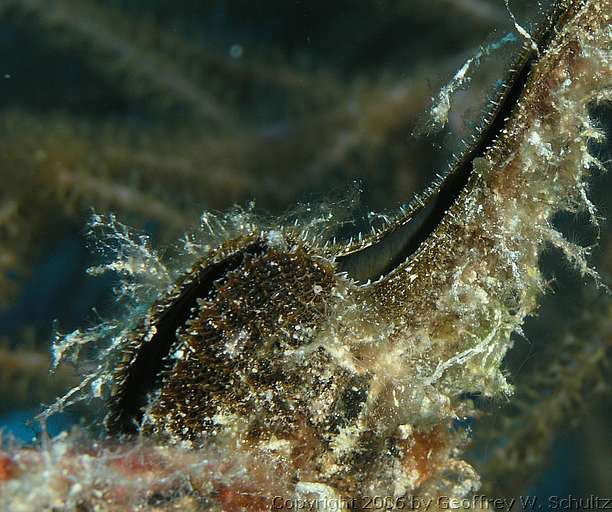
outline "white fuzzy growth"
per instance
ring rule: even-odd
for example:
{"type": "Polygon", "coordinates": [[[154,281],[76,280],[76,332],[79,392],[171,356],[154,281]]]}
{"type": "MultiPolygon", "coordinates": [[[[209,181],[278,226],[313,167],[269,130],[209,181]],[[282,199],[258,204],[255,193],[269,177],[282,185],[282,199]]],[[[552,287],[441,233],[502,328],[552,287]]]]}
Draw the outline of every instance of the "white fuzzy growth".
{"type": "Polygon", "coordinates": [[[512,20],[516,30],[522,36],[526,39],[533,50],[539,55],[539,49],[537,45],[527,30],[520,25],[516,19],[515,15],[512,12],[509,6],[509,0],[505,0],[505,5],[508,13],[512,20]]]}
{"type": "Polygon", "coordinates": [[[145,293],[153,293],[168,286],[172,281],[172,275],[155,250],[151,247],[150,238],[144,234],[136,232],[118,221],[114,214],[103,216],[94,213],[90,221],[90,235],[99,254],[112,261],[89,268],[88,273],[96,276],[110,271],[120,277],[120,284],[115,288],[119,296],[132,301],[138,301],[145,293]]]}
{"type": "Polygon", "coordinates": [[[474,66],[478,66],[483,57],[515,40],[515,38],[512,34],[508,34],[497,42],[483,47],[472,57],[466,60],[464,64],[457,70],[451,79],[440,91],[436,97],[432,99],[432,106],[429,111],[429,130],[438,130],[443,128],[448,122],[448,117],[451,107],[451,101],[456,91],[467,86],[471,80],[471,71],[474,66]]]}

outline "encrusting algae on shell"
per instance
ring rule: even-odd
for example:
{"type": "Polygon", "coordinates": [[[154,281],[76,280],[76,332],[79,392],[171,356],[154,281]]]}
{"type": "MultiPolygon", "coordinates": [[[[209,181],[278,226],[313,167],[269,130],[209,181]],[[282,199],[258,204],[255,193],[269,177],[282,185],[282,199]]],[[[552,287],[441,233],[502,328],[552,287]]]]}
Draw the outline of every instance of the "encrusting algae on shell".
{"type": "MultiPolygon", "coordinates": [[[[146,278],[145,291],[133,281],[124,291],[138,295],[128,319],[60,338],[55,351],[65,359],[94,341],[101,347],[97,367],[59,406],[90,390],[109,401],[105,423],[112,436],[146,436],[158,451],[189,462],[190,485],[163,495],[162,511],[189,497],[198,497],[185,509],[260,510],[290,508],[291,500],[316,499],[330,507],[367,508],[373,497],[385,500],[385,508],[408,508],[406,499],[432,500],[429,510],[444,509],[448,499],[459,499],[478,489],[479,476],[460,454],[469,437],[454,422],[476,414],[468,394],[509,395],[512,391],[500,364],[527,315],[534,312],[544,287],[537,260],[547,243],[561,248],[583,273],[592,273],[585,260],[586,250],[565,240],[550,222],[555,212],[586,210],[596,223],[596,210],[587,197],[586,177],[599,164],[589,152],[588,143],[603,137],[589,117],[588,106],[612,98],[612,2],[608,0],[561,1],[546,26],[530,39],[476,140],[440,182],[369,234],[341,244],[329,235],[333,218],[307,226],[259,221],[245,211],[220,219],[206,214],[201,225],[210,229],[205,240],[185,239],[191,258],[188,272],[169,271],[142,239],[135,239],[111,217],[121,257],[108,268],[146,278]],[[198,456],[215,464],[197,479],[198,456]]],[[[100,498],[95,504],[101,511],[110,501],[100,498]]],[[[146,507],[134,494],[132,507],[146,507]]]]}

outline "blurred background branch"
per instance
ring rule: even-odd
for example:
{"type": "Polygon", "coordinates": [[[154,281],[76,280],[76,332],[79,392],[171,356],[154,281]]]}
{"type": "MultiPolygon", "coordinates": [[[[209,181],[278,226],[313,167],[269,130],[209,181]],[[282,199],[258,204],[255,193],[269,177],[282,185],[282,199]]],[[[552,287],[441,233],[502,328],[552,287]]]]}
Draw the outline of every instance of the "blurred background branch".
{"type": "MultiPolygon", "coordinates": [[[[197,222],[203,209],[220,210],[254,200],[258,209],[277,215],[299,201],[320,201],[334,191],[348,190],[353,179],[361,180],[363,211],[393,209],[428,183],[474,130],[493,90],[504,77],[515,44],[485,60],[467,89],[456,95],[448,130],[420,139],[411,135],[424,121],[431,97],[481,44],[499,39],[514,27],[501,1],[481,0],[290,2],[121,0],[5,0],[0,3],[0,178],[0,330],[0,402],[3,413],[38,406],[75,383],[67,370],[49,380],[47,355],[52,323],[57,318],[65,330],[84,325],[94,309],[105,315],[114,308],[111,281],[86,277],[84,269],[96,262],[83,237],[91,211],[115,212],[125,222],[146,230],[164,247],[197,222]],[[37,332],[27,344],[22,333],[37,332]]],[[[596,408],[596,400],[606,400],[612,311],[608,296],[588,288],[553,253],[542,259],[556,294],[546,298],[539,317],[525,326],[529,343],[519,338],[507,364],[516,384],[518,400],[510,407],[496,412],[477,429],[475,458],[483,468],[488,493],[514,496],[541,480],[538,472],[562,450],[557,433],[582,421],[580,441],[593,460],[589,467],[592,477],[573,482],[575,492],[588,492],[607,470],[601,461],[612,460],[611,417],[596,408]],[[575,326],[568,318],[582,318],[575,326]]],[[[609,284],[612,267],[610,229],[605,225],[593,260],[609,284]]],[[[580,244],[591,245],[598,236],[581,219],[560,216],[559,223],[580,244]]],[[[593,199],[605,215],[611,214],[610,177],[596,177],[593,199]]],[[[526,27],[543,15],[534,1],[514,0],[511,9],[526,27]]],[[[610,109],[601,108],[596,114],[610,135],[610,109]]],[[[601,160],[610,162],[610,145],[600,147],[601,160]]]]}

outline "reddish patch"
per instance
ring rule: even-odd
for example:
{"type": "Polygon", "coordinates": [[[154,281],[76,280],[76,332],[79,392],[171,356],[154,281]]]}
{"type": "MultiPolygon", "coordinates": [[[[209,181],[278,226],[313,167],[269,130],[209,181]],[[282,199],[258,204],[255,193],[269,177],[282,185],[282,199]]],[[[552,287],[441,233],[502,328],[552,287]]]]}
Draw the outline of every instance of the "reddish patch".
{"type": "Polygon", "coordinates": [[[17,467],[13,460],[6,454],[0,453],[0,482],[6,481],[11,479],[15,477],[17,473],[17,467]]]}
{"type": "Polygon", "coordinates": [[[251,490],[243,489],[236,487],[219,484],[216,489],[217,500],[222,506],[224,512],[258,512],[271,510],[272,502],[270,497],[262,496],[262,494],[251,490]]]}
{"type": "Polygon", "coordinates": [[[301,418],[299,422],[299,427],[292,432],[288,438],[291,443],[291,463],[294,469],[308,470],[312,464],[312,460],[315,458],[317,451],[321,449],[321,443],[316,437],[315,432],[306,423],[305,419],[301,418]]]}
{"type": "Polygon", "coordinates": [[[134,475],[139,475],[153,471],[159,471],[163,466],[161,458],[156,454],[152,452],[141,450],[127,452],[122,458],[118,458],[112,461],[109,465],[118,471],[129,476],[134,475]]]}
{"type": "Polygon", "coordinates": [[[425,432],[415,432],[408,441],[405,451],[404,465],[412,469],[416,469],[419,475],[417,485],[419,485],[431,477],[439,464],[445,450],[446,444],[443,431],[434,427],[431,431],[425,432]]]}
{"type": "Polygon", "coordinates": [[[116,506],[121,505],[126,505],[132,497],[132,493],[124,486],[116,485],[105,491],[105,497],[109,502],[116,506]]]}

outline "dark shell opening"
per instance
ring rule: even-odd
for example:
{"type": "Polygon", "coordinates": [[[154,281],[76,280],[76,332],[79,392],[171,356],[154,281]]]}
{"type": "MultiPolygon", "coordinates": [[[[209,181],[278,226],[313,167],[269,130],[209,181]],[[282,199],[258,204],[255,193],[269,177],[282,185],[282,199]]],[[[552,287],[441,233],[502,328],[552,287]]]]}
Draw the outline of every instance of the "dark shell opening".
{"type": "Polygon", "coordinates": [[[196,272],[191,281],[176,300],[167,306],[156,322],[147,329],[142,328],[137,331],[139,345],[134,358],[128,364],[125,379],[118,394],[111,399],[111,410],[107,422],[109,430],[117,432],[135,433],[143,415],[143,409],[146,405],[148,395],[160,386],[163,376],[173,363],[168,357],[176,341],[177,330],[184,326],[188,319],[193,315],[198,299],[209,297],[214,291],[214,285],[242,263],[246,255],[258,255],[266,251],[264,243],[256,242],[216,263],[211,264],[196,272]],[[146,342],[144,338],[152,329],[156,329],[155,334],[146,342]]]}
{"type": "MultiPolygon", "coordinates": [[[[434,192],[429,194],[423,205],[409,214],[378,241],[354,252],[338,257],[336,261],[339,272],[346,272],[351,278],[360,283],[377,280],[387,275],[410,258],[438,227],[449,209],[469,185],[472,174],[474,160],[482,156],[501,134],[518,102],[528,81],[531,70],[538,57],[536,50],[527,45],[516,62],[497,98],[492,103],[493,109],[486,117],[478,136],[451,169],[434,192]]],[[[542,53],[550,42],[564,10],[559,8],[538,31],[533,40],[542,53]]]]}

